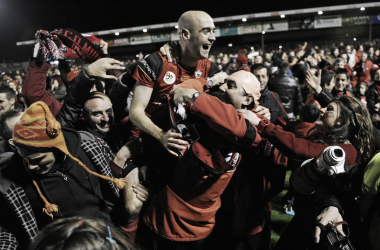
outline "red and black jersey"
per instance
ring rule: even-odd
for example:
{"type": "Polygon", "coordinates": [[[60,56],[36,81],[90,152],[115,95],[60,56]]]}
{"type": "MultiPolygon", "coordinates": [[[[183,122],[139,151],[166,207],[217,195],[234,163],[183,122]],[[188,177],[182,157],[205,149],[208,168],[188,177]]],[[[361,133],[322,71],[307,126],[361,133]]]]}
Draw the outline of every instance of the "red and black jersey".
{"type": "Polygon", "coordinates": [[[153,88],[153,92],[149,103],[159,103],[166,102],[166,95],[169,94],[172,89],[183,82],[190,79],[205,78],[211,76],[220,71],[218,67],[207,59],[199,60],[197,66],[190,70],[186,70],[178,64],[170,63],[168,62],[166,57],[162,56],[160,52],[155,52],[144,59],[140,61],[133,75],[134,79],[144,85],[153,88]]]}
{"type": "Polygon", "coordinates": [[[220,71],[218,67],[207,59],[199,60],[197,66],[187,71],[178,64],[169,63],[166,57],[162,56],[160,52],[155,52],[144,59],[140,61],[132,77],[137,81],[146,86],[154,89],[152,96],[151,101],[158,101],[162,99],[161,94],[162,93],[168,94],[174,87],[189,79],[205,78],[211,76],[220,71]]]}
{"type": "MultiPolygon", "coordinates": [[[[166,129],[166,115],[168,114],[167,97],[171,90],[186,80],[210,77],[219,72],[220,70],[216,65],[212,63],[207,59],[199,60],[195,68],[188,70],[186,70],[178,64],[170,63],[168,62],[166,57],[159,52],[155,52],[139,62],[132,77],[137,81],[148,87],[153,88],[153,92],[145,112],[159,128],[166,129]],[[164,125],[160,123],[164,121],[164,125]]],[[[139,137],[139,132],[133,130],[132,132],[134,136],[139,137]]]]}

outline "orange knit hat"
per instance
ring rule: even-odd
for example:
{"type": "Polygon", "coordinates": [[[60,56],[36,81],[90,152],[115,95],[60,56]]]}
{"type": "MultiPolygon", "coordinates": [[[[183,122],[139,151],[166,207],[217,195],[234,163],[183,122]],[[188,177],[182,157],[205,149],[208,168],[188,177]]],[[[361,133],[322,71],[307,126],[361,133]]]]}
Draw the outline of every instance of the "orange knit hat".
{"type": "MultiPolygon", "coordinates": [[[[15,125],[13,132],[13,140],[16,146],[22,147],[25,146],[36,148],[47,148],[45,149],[54,148],[58,149],[71,158],[84,168],[89,173],[104,179],[114,182],[117,188],[122,189],[126,184],[124,179],[117,179],[102,175],[92,171],[78,159],[71,155],[67,148],[61,129],[61,124],[55,119],[47,105],[43,101],[35,102],[28,108],[15,125]]],[[[45,204],[45,208],[44,210],[51,218],[53,213],[58,212],[58,206],[54,204],[50,204],[42,194],[36,182],[32,180],[45,204]]]]}
{"type": "Polygon", "coordinates": [[[20,146],[24,145],[32,147],[43,148],[57,148],[65,154],[68,155],[70,154],[68,150],[62,133],[61,132],[61,124],[55,119],[47,106],[44,102],[38,101],[40,102],[33,103],[25,112],[20,119],[15,125],[13,132],[13,139],[16,144],[21,144],[20,146]]]}

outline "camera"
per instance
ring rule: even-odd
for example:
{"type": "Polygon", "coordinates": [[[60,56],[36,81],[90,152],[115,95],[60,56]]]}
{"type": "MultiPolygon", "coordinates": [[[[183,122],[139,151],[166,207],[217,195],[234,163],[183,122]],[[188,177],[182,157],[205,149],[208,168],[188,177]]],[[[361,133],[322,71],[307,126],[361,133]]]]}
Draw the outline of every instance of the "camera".
{"type": "Polygon", "coordinates": [[[326,227],[321,224],[317,225],[321,228],[321,244],[322,242],[326,246],[328,250],[355,250],[355,248],[351,242],[348,237],[349,235],[349,230],[347,225],[344,221],[336,223],[330,224],[329,223],[326,227]],[[346,228],[345,232],[345,236],[340,235],[336,227],[336,226],[340,224],[346,228]]]}
{"type": "Polygon", "coordinates": [[[346,172],[345,159],[345,152],[341,147],[337,146],[330,146],[325,148],[323,152],[315,158],[309,159],[303,162],[300,168],[293,172],[290,178],[290,183],[293,189],[299,193],[306,195],[313,194],[320,183],[321,179],[328,176],[332,177],[346,172]]]}

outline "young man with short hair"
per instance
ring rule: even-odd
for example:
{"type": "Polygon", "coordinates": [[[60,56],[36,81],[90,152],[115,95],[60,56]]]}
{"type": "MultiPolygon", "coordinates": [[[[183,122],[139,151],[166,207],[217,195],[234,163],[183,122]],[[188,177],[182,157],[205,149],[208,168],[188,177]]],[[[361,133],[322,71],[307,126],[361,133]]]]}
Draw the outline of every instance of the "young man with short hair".
{"type": "Polygon", "coordinates": [[[287,114],[280,101],[279,95],[275,92],[268,89],[267,85],[269,78],[269,73],[267,68],[262,64],[254,64],[251,69],[253,74],[254,74],[260,83],[261,89],[261,96],[259,101],[261,106],[263,106],[269,109],[271,114],[270,121],[277,125],[284,125],[288,123],[289,119],[287,114]],[[279,121],[282,120],[284,121],[279,121]]]}
{"type": "Polygon", "coordinates": [[[343,69],[340,68],[335,71],[335,85],[331,92],[331,93],[334,97],[345,96],[352,96],[352,95],[347,89],[346,91],[346,87],[348,84],[349,76],[347,70],[343,68],[343,69]]]}
{"type": "Polygon", "coordinates": [[[372,84],[371,83],[371,72],[379,68],[378,65],[374,64],[369,60],[368,59],[368,55],[366,52],[362,52],[361,56],[361,60],[355,64],[357,65],[354,66],[354,70],[358,79],[358,82],[364,82],[368,85],[372,84]]]}
{"type": "MultiPolygon", "coordinates": [[[[11,109],[15,109],[16,99],[17,98],[16,95],[15,91],[11,88],[7,86],[1,86],[0,89],[0,115],[11,109]]],[[[23,109],[21,106],[21,111],[23,111],[23,109]]]]}

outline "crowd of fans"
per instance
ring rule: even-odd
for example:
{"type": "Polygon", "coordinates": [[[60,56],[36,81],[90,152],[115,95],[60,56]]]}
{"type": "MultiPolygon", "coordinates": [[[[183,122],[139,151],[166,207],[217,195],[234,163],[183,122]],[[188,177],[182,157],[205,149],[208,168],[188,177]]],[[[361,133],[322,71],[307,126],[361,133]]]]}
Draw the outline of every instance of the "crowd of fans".
{"type": "Polygon", "coordinates": [[[380,50],[372,45],[328,44],[321,47],[306,43],[294,47],[268,51],[241,48],[233,53],[211,53],[210,49],[215,40],[213,22],[207,13],[190,11],[183,14],[179,21],[180,41],[164,45],[160,50],[144,56],[141,52],[138,59],[122,60],[116,55],[109,55],[107,44],[103,40],[99,46],[104,56],[94,61],[68,60],[41,41],[37,44],[27,69],[1,73],[0,98],[0,200],[2,211],[0,218],[0,249],[53,249],[203,249],[271,249],[271,199],[283,190],[286,172],[292,171],[293,180],[315,190],[308,195],[292,187],[283,201],[294,208],[295,215],[274,249],[355,249],[378,249],[380,229],[378,183],[380,179],[378,167],[380,143],[380,50]],[[306,160],[319,157],[330,146],[340,146],[345,152],[344,168],[328,174],[317,168],[311,170],[318,179],[298,173],[310,165],[300,166],[306,160]],[[49,59],[58,60],[58,67],[51,66],[49,59]],[[346,221],[351,232],[344,230],[346,221]],[[203,27],[200,32],[192,27],[203,27]]]}

